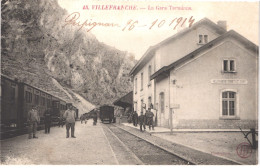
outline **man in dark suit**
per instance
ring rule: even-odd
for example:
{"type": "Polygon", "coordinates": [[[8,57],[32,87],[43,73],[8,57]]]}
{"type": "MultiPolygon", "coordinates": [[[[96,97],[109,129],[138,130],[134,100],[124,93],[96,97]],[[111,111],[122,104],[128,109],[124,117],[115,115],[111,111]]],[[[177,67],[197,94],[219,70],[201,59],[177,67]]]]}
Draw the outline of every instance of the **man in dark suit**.
{"type": "Polygon", "coordinates": [[[146,127],[145,129],[146,118],[145,115],[144,116],[142,111],[141,114],[138,119],[140,127],[140,131],[142,132],[143,131],[142,128],[143,126],[145,132],[146,127]]]}
{"type": "Polygon", "coordinates": [[[138,115],[136,111],[134,111],[133,116],[133,120],[132,118],[133,122],[133,125],[136,126],[137,126],[138,122],[138,115]]]}
{"type": "Polygon", "coordinates": [[[51,121],[51,116],[52,112],[51,108],[49,108],[45,111],[44,116],[45,130],[45,134],[50,133],[51,121]]]}

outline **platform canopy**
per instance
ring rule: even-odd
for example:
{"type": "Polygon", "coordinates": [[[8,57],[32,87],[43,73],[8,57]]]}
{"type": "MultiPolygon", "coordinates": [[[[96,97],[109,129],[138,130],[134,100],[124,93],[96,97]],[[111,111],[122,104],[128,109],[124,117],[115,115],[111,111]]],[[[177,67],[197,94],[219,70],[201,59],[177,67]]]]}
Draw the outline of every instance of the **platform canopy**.
{"type": "Polygon", "coordinates": [[[133,103],[133,91],[130,92],[122,97],[113,102],[114,105],[119,106],[124,108],[131,107],[132,107],[133,103]]]}

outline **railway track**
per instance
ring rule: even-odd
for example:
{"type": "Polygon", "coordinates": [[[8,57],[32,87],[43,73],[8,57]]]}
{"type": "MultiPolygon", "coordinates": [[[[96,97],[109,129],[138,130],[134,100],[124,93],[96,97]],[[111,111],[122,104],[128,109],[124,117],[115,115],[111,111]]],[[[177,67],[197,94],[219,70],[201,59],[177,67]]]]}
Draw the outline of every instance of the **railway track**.
{"type": "Polygon", "coordinates": [[[191,162],[179,156],[178,156],[159,146],[151,143],[150,142],[145,140],[140,137],[129,132],[123,129],[112,124],[106,124],[106,126],[111,132],[117,136],[119,140],[139,158],[143,163],[143,164],[150,165],[193,165],[195,164],[191,162]]]}

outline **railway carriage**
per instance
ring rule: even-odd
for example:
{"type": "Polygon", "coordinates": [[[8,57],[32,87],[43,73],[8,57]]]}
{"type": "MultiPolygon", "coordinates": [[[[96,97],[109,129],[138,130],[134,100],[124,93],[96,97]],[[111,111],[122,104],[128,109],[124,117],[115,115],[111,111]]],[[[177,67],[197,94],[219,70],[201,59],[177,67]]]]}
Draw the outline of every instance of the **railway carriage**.
{"type": "Polygon", "coordinates": [[[112,107],[114,106],[104,105],[100,107],[100,118],[103,123],[106,121],[110,122],[108,123],[115,122],[114,113],[114,107],[112,107]]]}
{"type": "MultiPolygon", "coordinates": [[[[20,82],[18,80],[14,80],[6,76],[1,74],[1,98],[0,96],[1,102],[1,112],[0,116],[1,124],[1,138],[6,131],[10,131],[14,130],[16,132],[24,129],[27,125],[27,119],[29,110],[31,110],[34,105],[38,106],[39,113],[40,117],[40,124],[44,124],[44,113],[48,108],[52,108],[52,115],[53,121],[58,123],[60,116],[63,116],[63,114],[67,108],[67,102],[40,89],[36,87],[30,85],[26,83],[20,82]]],[[[73,108],[74,109],[78,119],[78,110],[74,105],[73,108]]]]}
{"type": "MultiPolygon", "coordinates": [[[[1,133],[5,130],[12,129],[17,129],[24,128],[27,124],[28,111],[31,110],[34,105],[37,105],[39,108],[39,113],[41,120],[41,125],[45,121],[43,116],[46,109],[51,108],[53,112],[52,116],[58,117],[62,115],[67,108],[67,103],[63,100],[52,95],[36,87],[30,85],[26,83],[20,82],[18,80],[14,80],[6,76],[1,74],[1,113],[0,117],[1,123],[1,133]]],[[[79,110],[74,106],[77,115],[79,110]]]]}
{"type": "Polygon", "coordinates": [[[18,127],[18,117],[19,117],[17,113],[18,103],[18,98],[19,84],[17,80],[13,80],[5,76],[1,76],[1,116],[0,114],[1,122],[1,129],[9,129],[18,127]]]}

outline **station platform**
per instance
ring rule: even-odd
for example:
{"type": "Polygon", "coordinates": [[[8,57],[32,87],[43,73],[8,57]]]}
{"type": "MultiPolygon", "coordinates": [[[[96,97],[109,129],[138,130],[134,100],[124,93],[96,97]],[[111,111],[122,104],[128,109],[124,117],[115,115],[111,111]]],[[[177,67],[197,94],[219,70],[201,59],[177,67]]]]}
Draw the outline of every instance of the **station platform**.
{"type": "MultiPolygon", "coordinates": [[[[178,145],[186,147],[190,149],[195,153],[198,151],[210,156],[215,157],[233,162],[238,164],[245,165],[253,165],[258,164],[258,149],[250,149],[248,152],[250,153],[244,158],[238,155],[238,150],[240,143],[248,143],[247,139],[245,139],[243,133],[238,129],[225,129],[227,130],[219,129],[174,129],[171,133],[171,129],[160,127],[155,127],[155,130],[148,131],[150,130],[147,127],[145,132],[154,137],[160,138],[178,146],[178,145]]],[[[122,123],[121,125],[135,130],[141,133],[139,130],[140,129],[139,124],[136,128],[133,124],[126,123],[122,123]]],[[[221,164],[221,160],[215,161],[217,162],[212,161],[212,163],[221,164]]],[[[249,140],[252,142],[251,136],[249,136],[249,140]]],[[[242,130],[245,131],[250,131],[248,130],[242,130]]]]}
{"type": "Polygon", "coordinates": [[[86,124],[81,124],[80,122],[76,122],[75,129],[75,134],[76,138],[66,138],[66,126],[60,127],[56,126],[50,128],[50,134],[45,134],[44,130],[37,131],[38,139],[28,139],[28,134],[26,134],[6,139],[1,141],[1,153],[0,157],[1,161],[0,165],[117,165],[118,162],[107,138],[102,127],[102,123],[97,123],[97,125],[93,127],[93,121],[89,120],[86,124]]]}
{"type": "MultiPolygon", "coordinates": [[[[172,131],[173,133],[184,132],[182,133],[187,132],[193,132],[191,133],[200,132],[241,132],[241,130],[239,129],[173,129],[172,131]]],[[[157,129],[153,130],[149,130],[149,128],[146,128],[146,131],[152,134],[155,133],[170,133],[171,131],[171,129],[162,127],[154,127],[157,129]]],[[[139,129],[139,124],[136,128],[132,123],[122,123],[123,125],[139,129]]],[[[248,129],[243,129],[243,131],[251,131],[248,129]]]]}

